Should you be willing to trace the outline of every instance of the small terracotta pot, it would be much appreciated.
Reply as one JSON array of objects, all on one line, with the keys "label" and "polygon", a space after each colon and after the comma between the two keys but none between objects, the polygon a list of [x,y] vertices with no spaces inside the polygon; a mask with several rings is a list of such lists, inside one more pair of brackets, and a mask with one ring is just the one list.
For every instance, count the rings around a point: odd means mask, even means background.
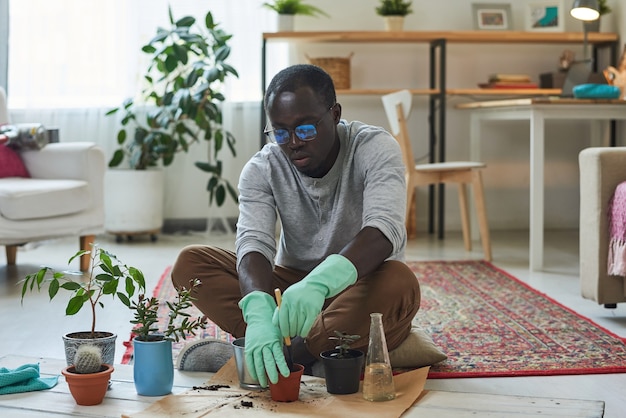
[{"label": "small terracotta pot", "polygon": [[294,364],[293,369],[288,377],[283,377],[279,372],[279,381],[275,384],[269,382],[270,395],[272,400],[279,402],[290,402],[297,401],[299,397],[300,385],[302,374],[303,376],[304,366],[299,364]]},{"label": "small terracotta pot", "polygon": [[74,371],[74,366],[69,366],[63,369],[62,373],[65,377],[71,393],[78,405],[83,405],[87,406],[100,404],[105,396],[111,375],[114,370],[113,366],[109,364],[103,364],[100,372],[88,374],[79,374]]}]

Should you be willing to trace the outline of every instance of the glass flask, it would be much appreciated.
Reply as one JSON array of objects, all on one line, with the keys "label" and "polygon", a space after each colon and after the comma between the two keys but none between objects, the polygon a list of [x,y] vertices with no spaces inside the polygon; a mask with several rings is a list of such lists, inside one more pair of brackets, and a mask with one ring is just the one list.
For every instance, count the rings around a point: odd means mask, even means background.
[{"label": "glass flask", "polygon": [[371,319],[368,350],[367,354],[363,385],[363,396],[366,400],[373,401],[385,401],[394,399],[396,395],[392,372],[382,321],[382,313],[370,313]]}]

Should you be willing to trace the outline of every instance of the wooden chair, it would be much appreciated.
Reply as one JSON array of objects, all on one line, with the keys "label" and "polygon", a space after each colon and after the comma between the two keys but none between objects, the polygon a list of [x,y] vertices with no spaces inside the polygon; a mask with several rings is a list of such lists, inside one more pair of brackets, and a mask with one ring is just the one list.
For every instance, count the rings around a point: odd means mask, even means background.
[{"label": "wooden chair", "polygon": [[382,97],[383,105],[391,128],[391,132],[399,143],[401,147],[406,168],[407,200],[406,224],[408,237],[413,239],[416,235],[417,223],[415,193],[415,187],[446,183],[454,183],[458,185],[458,190],[464,245],[467,251],[471,251],[471,238],[468,209],[466,185],[470,183],[473,187],[474,202],[485,260],[492,261],[491,248],[482,181],[482,171],[485,167],[485,163],[461,161],[420,164],[415,163],[406,122],[411,109],[412,96],[409,90],[401,90]]}]

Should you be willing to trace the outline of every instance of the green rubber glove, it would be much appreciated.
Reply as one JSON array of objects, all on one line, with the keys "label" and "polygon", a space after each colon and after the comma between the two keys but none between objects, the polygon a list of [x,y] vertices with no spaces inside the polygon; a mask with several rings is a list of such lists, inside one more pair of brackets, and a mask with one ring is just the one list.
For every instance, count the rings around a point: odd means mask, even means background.
[{"label": "green rubber glove", "polygon": [[272,315],[277,306],[273,297],[263,291],[253,291],[240,300],[239,306],[242,310],[243,316],[247,326],[245,336],[245,358],[251,377],[256,378],[262,387],[268,387],[267,376],[272,383],[278,382],[278,370],[285,377],[289,376],[290,372],[283,353],[283,339],[278,328],[272,322]]},{"label": "green rubber glove", "polygon": [[322,309],[325,299],[335,296],[351,285],[355,283],[357,278],[357,271],[354,265],[346,258],[338,254],[333,254],[328,257],[299,282],[292,285],[283,292],[281,307],[275,311],[272,319],[274,324],[279,327],[283,337],[299,336],[306,337]]}]

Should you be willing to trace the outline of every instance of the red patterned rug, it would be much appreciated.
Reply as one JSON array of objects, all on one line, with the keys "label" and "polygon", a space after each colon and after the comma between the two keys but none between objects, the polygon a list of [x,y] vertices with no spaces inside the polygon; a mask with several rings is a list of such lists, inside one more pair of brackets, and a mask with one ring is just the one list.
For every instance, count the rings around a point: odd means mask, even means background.
[{"label": "red patterned rug", "polygon": [[427,262],[410,264],[422,286],[422,304],[415,321],[429,331],[435,343],[448,355],[448,359],[431,367],[428,378],[523,376],[613,373],[626,373],[626,340],[604,329],[487,262],[481,261],[459,261],[455,262]]},{"label": "red patterned rug", "polygon": [[[606,330],[525,284],[507,273],[484,261],[438,261],[434,262],[408,262],[421,284],[422,305],[414,321],[432,336],[435,344],[448,355],[448,359],[431,367],[428,378],[491,377],[615,373],[626,373],[626,340]],[[153,294],[162,300],[171,300],[175,296],[167,268]],[[232,337],[211,323],[203,334],[192,339],[214,337],[229,341]],[[132,356],[132,344],[128,344],[123,362],[129,362]],[[174,359],[183,344],[179,343],[174,346]]]}]

